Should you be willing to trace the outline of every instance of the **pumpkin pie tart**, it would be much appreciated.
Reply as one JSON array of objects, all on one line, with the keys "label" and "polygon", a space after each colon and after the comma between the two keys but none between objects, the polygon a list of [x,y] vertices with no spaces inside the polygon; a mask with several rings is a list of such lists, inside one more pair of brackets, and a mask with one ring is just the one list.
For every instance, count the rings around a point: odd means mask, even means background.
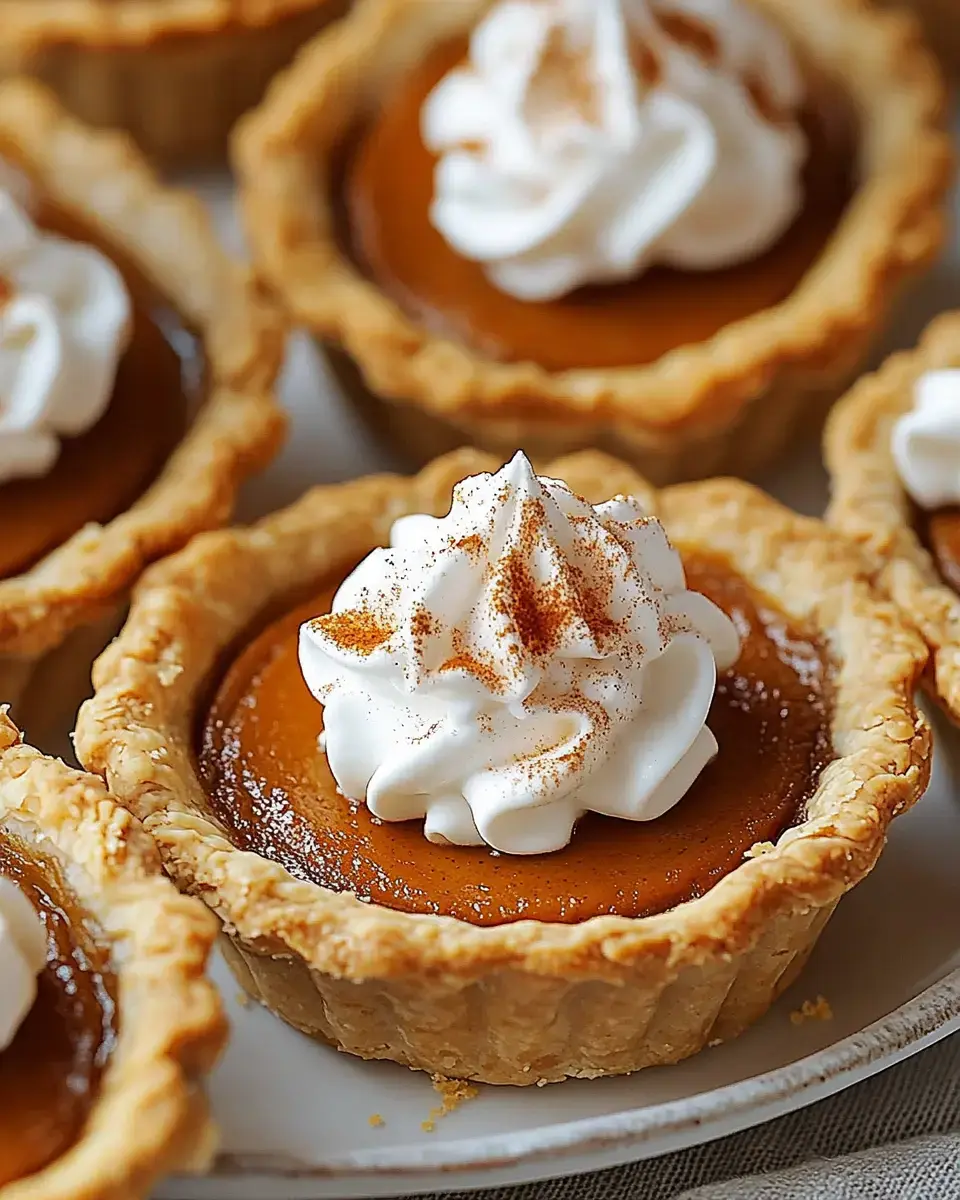
[{"label": "pumpkin pie tart", "polygon": [[456,1077],[517,1085],[614,1074],[677,1060],[745,1029],[798,974],[841,896],[873,868],[892,818],[919,798],[929,777],[929,731],[913,700],[926,649],[864,576],[857,552],[819,523],[795,515],[744,483],[717,481],[656,491],[617,459],[582,451],[535,473],[523,455],[504,466],[474,451],[442,457],[415,478],[380,476],[318,489],[252,528],[210,533],[150,570],[138,586],[125,629],[94,667],[96,695],[80,710],[77,753],[144,822],[179,888],[202,897],[224,922],[228,959],[243,986],[291,1025],[352,1053]]},{"label": "pumpkin pie tart", "polygon": [[23,743],[7,715],[0,712],[0,1196],[28,1200],[94,1200],[146,1196],[160,1177],[171,1172],[206,1167],[217,1143],[201,1086],[224,1044],[226,1030],[217,993],[204,974],[216,927],[201,904],[179,895],[163,876],[154,846],[135,820],[106,794],[101,781],[44,757]]},{"label": "pumpkin pie tart", "polygon": [[929,327],[916,349],[894,355],[876,373],[863,377],[837,407],[825,432],[825,457],[830,472],[832,497],[826,520],[863,549],[877,582],[924,637],[932,652],[928,683],[952,719],[960,721],[960,509],[960,313],[943,314]]},{"label": "pumpkin pie tart", "polygon": [[837,0],[729,0],[708,10],[685,0],[576,0],[548,4],[477,0],[360,0],[347,18],[317,36],[237,129],[233,154],[255,261],[292,314],[324,340],[346,393],[395,446],[420,462],[469,441],[506,458],[518,444],[539,460],[591,445],[619,453],[657,483],[718,473],[749,473],[769,462],[854,376],[902,285],[935,257],[953,160],[941,123],[942,82],[911,18]]},{"label": "pumpkin pie tart", "polygon": [[128,130],[146,153],[165,162],[182,165],[223,158],[230,128],[241,114],[257,102],[273,74],[288,63],[300,45],[346,7],[346,0],[2,0],[0,7],[0,72],[33,74],[55,90],[66,106],[91,125]]},{"label": "pumpkin pie tart", "polygon": [[284,344],[282,325],[242,268],[224,255],[198,201],[163,187],[123,138],[91,131],[63,112],[49,92],[31,81],[0,83],[0,285],[4,299],[0,329],[0,701],[17,704],[32,677],[44,703],[89,684],[89,665],[113,632],[129,586],[148,562],[184,544],[193,533],[227,519],[240,483],[277,449],[285,424],[271,392]]}]

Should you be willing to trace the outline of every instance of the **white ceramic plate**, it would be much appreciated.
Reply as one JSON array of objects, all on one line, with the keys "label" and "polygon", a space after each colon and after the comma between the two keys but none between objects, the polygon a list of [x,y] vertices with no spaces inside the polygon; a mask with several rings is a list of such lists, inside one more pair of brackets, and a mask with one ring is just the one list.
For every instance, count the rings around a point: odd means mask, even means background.
[{"label": "white ceramic plate", "polygon": [[[215,1200],[381,1195],[514,1183],[615,1165],[719,1137],[795,1109],[855,1083],[960,1028],[960,803],[951,753],[940,753],[933,787],[920,805],[896,824],[887,850],[874,874],[842,903],[798,984],[744,1037],[680,1064],[616,1080],[574,1081],[542,1089],[486,1089],[427,1133],[420,1128],[437,1099],[426,1078],[390,1064],[364,1063],[308,1041],[255,1006],[240,1004],[239,991],[221,962],[216,967],[234,1026],[233,1042],[212,1082],[213,1105],[223,1130],[223,1150],[215,1172],[204,1180],[171,1180],[160,1195]],[[334,398],[322,364],[304,338],[295,343],[283,390],[294,419],[293,437],[279,462],[247,490],[241,515],[250,518],[287,503],[313,483],[348,477],[386,465]],[[820,512],[826,491],[815,447],[767,481],[783,499],[806,512]],[[958,273],[947,264],[905,316],[895,341],[909,345],[930,314],[958,301]],[[236,240],[228,194],[219,180],[197,186],[217,211],[227,241]],[[789,1013],[819,994],[829,999],[833,1020],[792,1024]],[[372,1128],[371,1115],[381,1115],[384,1124]]]},{"label": "white ceramic plate", "polygon": [[[241,1003],[239,989],[221,962],[216,969],[234,1026],[233,1041],[211,1084],[214,1108],[223,1130],[223,1153],[211,1178],[167,1183],[160,1196],[209,1200],[374,1196],[514,1183],[611,1166],[706,1141],[781,1115],[860,1081],[960,1029],[960,815],[955,764],[941,754],[933,785],[922,803],[896,823],[888,848],[873,874],[841,903],[800,980],[762,1021],[737,1040],[678,1064],[619,1079],[569,1082],[544,1088],[480,1088],[480,1095],[424,1133],[420,1126],[438,1100],[426,1077],[387,1063],[366,1063],[321,1046],[288,1029],[256,1005]],[[789,1014],[821,994],[833,1010],[832,1020],[792,1024]],[[384,1118],[382,1126],[370,1127],[374,1113]]]}]

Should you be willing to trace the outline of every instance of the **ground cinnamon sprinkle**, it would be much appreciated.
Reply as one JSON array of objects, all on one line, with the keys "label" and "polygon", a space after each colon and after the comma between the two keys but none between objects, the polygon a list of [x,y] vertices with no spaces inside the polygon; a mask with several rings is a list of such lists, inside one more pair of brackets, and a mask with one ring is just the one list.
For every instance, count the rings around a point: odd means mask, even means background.
[{"label": "ground cinnamon sprinkle", "polygon": [[537,584],[526,563],[534,552],[544,517],[542,504],[533,498],[523,502],[516,546],[501,560],[498,584],[494,591],[493,606],[511,622],[522,645],[534,657],[545,658],[553,651],[572,616],[569,603],[565,603],[564,589],[560,583]]},{"label": "ground cinnamon sprinkle", "polygon": [[668,37],[693,51],[707,64],[715,64],[719,58],[719,44],[716,36],[707,25],[685,14],[664,12],[658,15],[659,24]]},{"label": "ground cinnamon sprinkle", "polygon": [[477,679],[490,691],[495,693],[501,691],[503,684],[501,679],[493,669],[467,653],[459,653],[451,656],[439,667],[440,672],[449,672],[461,670]]},{"label": "ground cinnamon sprinkle", "polygon": [[532,656],[545,659],[553,651],[571,617],[570,609],[563,603],[560,588],[556,585],[538,585],[518,552],[512,552],[503,563],[502,586],[493,603],[512,621],[519,640]]},{"label": "ground cinnamon sprinkle", "polygon": [[418,605],[412,616],[411,623],[412,634],[418,644],[432,634],[434,630],[434,622],[432,616],[423,605]]},{"label": "ground cinnamon sprinkle", "polygon": [[394,629],[387,625],[374,613],[368,610],[357,609],[336,613],[332,613],[315,619],[312,623],[313,628],[331,639],[341,647],[361,655],[369,655],[392,636]]},{"label": "ground cinnamon sprinkle", "polygon": [[454,542],[454,548],[462,550],[474,557],[478,557],[483,553],[485,548],[483,538],[477,533],[473,533],[464,536]]},{"label": "ground cinnamon sprinkle", "polygon": [[467,648],[460,631],[454,630],[453,635],[453,653],[440,665],[439,672],[447,672],[461,670],[477,679],[489,691],[494,694],[502,692],[504,688],[504,681],[492,664],[484,662]]},{"label": "ground cinnamon sprinkle", "polygon": [[617,622],[607,613],[611,602],[612,580],[609,587],[597,588],[584,587],[580,588],[581,608],[581,615],[597,645],[602,648],[607,640],[613,636],[617,629]]},{"label": "ground cinnamon sprinkle", "polygon": [[558,577],[548,582],[537,582],[527,565],[534,554],[544,518],[543,506],[538,500],[524,500],[516,546],[501,560],[498,584],[493,596],[493,605],[512,625],[519,641],[533,657],[542,659],[550,656],[556,649],[566,629],[576,620],[582,620],[587,626],[598,645],[602,646],[616,631],[617,623],[607,614],[615,581],[606,562],[602,563],[603,576],[598,585],[587,585],[582,572],[568,565],[560,569]]}]

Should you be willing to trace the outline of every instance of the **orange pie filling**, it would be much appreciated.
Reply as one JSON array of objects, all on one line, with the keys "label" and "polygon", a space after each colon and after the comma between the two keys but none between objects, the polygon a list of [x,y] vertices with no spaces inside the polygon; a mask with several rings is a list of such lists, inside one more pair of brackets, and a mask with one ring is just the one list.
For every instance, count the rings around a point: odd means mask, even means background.
[{"label": "orange pie filling", "polygon": [[[204,365],[201,345],[171,308],[131,267],[102,245],[98,247],[120,267],[133,303],[132,335],[118,367],[109,408],[94,426],[78,436],[63,438],[57,462],[45,476],[0,481],[0,506],[4,515],[4,534],[0,544],[0,580],[25,571],[89,523],[106,523],[127,510],[152,484],[179,443],[204,393]],[[98,240],[74,218],[48,203],[31,214],[39,228],[75,241],[97,245]]]},{"label": "orange pie filling", "polygon": [[772,841],[800,819],[831,754],[831,668],[823,645],[755,590],[723,560],[694,551],[684,555],[688,586],[712,599],[736,624],[743,649],[734,667],[720,673],[708,722],[720,749],[676,806],[655,820],[634,821],[593,814],[581,818],[567,847],[549,854],[507,855],[482,847],[435,844],[424,837],[422,821],[383,822],[340,794],[320,746],[323,710],[307,689],[298,661],[298,630],[303,622],[328,611],[341,578],[319,581],[308,601],[293,604],[283,616],[250,632],[244,649],[226,671],[199,726],[199,770],[213,810],[237,845],[280,863],[296,877],[400,911],[451,916],[476,925],[494,925],[525,919],[573,923],[606,914],[636,917],[659,913],[702,894],[739,865],[754,845]]},{"label": "orange pie filling", "polygon": [[[771,248],[739,264],[711,270],[685,270],[654,265],[629,282],[581,287],[558,300],[531,302],[506,293],[489,280],[482,265],[458,254],[430,220],[438,158],[425,146],[420,121],[426,98],[440,81],[464,60],[467,45],[463,39],[440,46],[406,79],[346,150],[339,185],[342,245],[359,267],[406,311],[433,333],[465,343],[493,360],[534,362],[552,371],[580,368],[613,368],[651,363],[679,346],[701,342],[728,325],[784,301],[816,262],[834,233],[857,186],[857,136],[851,106],[836,84],[808,72],[808,103],[797,119],[809,146],[802,177],[803,204],[798,216]],[[709,56],[711,48],[692,23],[674,32]]]},{"label": "orange pie filling", "polygon": [[116,1040],[118,1025],[115,985],[104,948],[98,944],[88,918],[77,911],[54,863],[42,860],[17,838],[0,833],[0,876],[9,878],[25,892],[45,926],[48,944],[47,964],[39,976],[37,998],[9,1048],[0,1052],[0,1188],[38,1172],[58,1159],[77,1142],[96,1102],[103,1074]]},{"label": "orange pie filling", "polygon": [[960,509],[951,506],[929,512],[918,509],[915,518],[921,537],[930,549],[942,578],[952,588],[960,594]]}]

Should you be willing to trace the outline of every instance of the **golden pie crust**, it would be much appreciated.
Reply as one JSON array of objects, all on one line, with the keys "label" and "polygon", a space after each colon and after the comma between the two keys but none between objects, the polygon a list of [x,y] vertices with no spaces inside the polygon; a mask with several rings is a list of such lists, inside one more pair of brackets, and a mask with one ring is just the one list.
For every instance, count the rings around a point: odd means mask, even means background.
[{"label": "golden pie crust", "polygon": [[5,0],[0,7],[0,71],[7,74],[24,72],[37,76],[54,89],[68,108],[93,125],[126,129],[150,156],[176,165],[224,157],[229,130],[241,114],[258,101],[271,77],[289,62],[300,45],[346,8],[346,0]]},{"label": "golden pie crust", "polygon": [[960,313],[943,314],[928,329],[915,350],[894,355],[875,373],[862,378],[837,406],[826,428],[824,453],[831,480],[831,499],[826,520],[858,545],[865,554],[876,581],[923,636],[932,653],[928,683],[950,716],[960,723],[960,597],[943,579],[914,527],[912,503],[899,478],[889,445],[895,420],[913,407],[915,382],[929,370],[960,367]]},{"label": "golden pie crust", "polygon": [[224,1047],[227,1031],[218,994],[204,974],[217,926],[201,905],[179,894],[163,876],[155,847],[137,822],[107,794],[101,781],[44,756],[24,744],[4,709],[0,709],[0,826],[64,867],[64,879],[79,909],[109,936],[111,965],[117,979],[120,1012],[119,1033],[94,1109],[79,1142],[48,1167],[10,1186],[9,1195],[20,1200],[130,1200],[149,1194],[158,1179],[173,1171],[200,1170],[209,1165],[217,1143],[201,1084]]},{"label": "golden pie crust", "polygon": [[657,484],[716,473],[751,473],[772,460],[805,424],[819,417],[854,377],[904,282],[932,260],[944,239],[944,200],[952,175],[952,152],[941,128],[942,80],[910,17],[839,0],[759,0],[819,68],[843,81],[860,115],[863,182],[816,266],[786,302],[729,325],[707,341],[683,346],[646,367],[549,372],[535,363],[496,363],[465,345],[432,334],[360,272],[340,246],[336,197],[339,147],[417,59],[434,46],[470,28],[491,0],[360,0],[348,17],[316,38],[270,89],[262,105],[241,122],[232,144],[243,209],[256,263],[294,316],[328,343],[345,391],[399,446],[420,461],[469,441],[505,458],[518,444],[541,460],[591,445],[623,455]]},{"label": "golden pie crust", "polygon": [[[960,73],[960,11],[955,0],[908,0],[908,6],[913,8],[922,19],[929,44],[936,52],[943,63],[952,74]],[[887,0],[885,1],[903,6],[903,0]]]},{"label": "golden pie crust", "polygon": [[787,614],[822,636],[838,662],[833,737],[836,757],[823,772],[805,820],[695,900],[648,918],[597,917],[574,925],[530,921],[486,927],[378,907],[294,878],[271,860],[236,849],[212,815],[194,763],[195,722],[218,664],[259,613],[294,590],[347,567],[386,538],[392,521],[406,512],[447,512],[454,481],[500,465],[475,451],[464,451],[440,459],[415,478],[374,477],[310,492],[300,502],[250,528],[209,534],[150,571],[138,588],[126,628],[94,667],[95,697],[82,708],[75,740],[81,761],[101,775],[156,839],[167,869],[182,890],[202,896],[224,923],[230,960],[243,986],[292,1025],[364,1058],[385,1058],[447,1076],[518,1085],[619,1073],[681,1059],[713,1041],[734,1037],[761,1014],[798,973],[840,897],[869,872],[881,851],[891,818],[913,805],[928,783],[931,737],[913,696],[927,654],[919,636],[904,627],[893,605],[872,591],[856,551],[818,522],[797,516],[744,483],[719,481],[655,491],[626,466],[597,452],[582,452],[545,467],[595,503],[617,492],[634,494],[662,517],[670,534],[686,547],[723,555],[749,583],[773,597]]},{"label": "golden pie crust", "polygon": [[0,580],[0,702],[16,701],[41,659],[64,645],[84,672],[103,643],[130,586],[147,563],[183,545],[195,533],[227,520],[241,482],[274,455],[286,425],[272,391],[283,353],[284,327],[273,307],[262,299],[246,268],[232,261],[221,248],[199,200],[164,187],[124,137],[91,131],[64,112],[48,91],[36,83],[17,79],[0,84],[0,157],[23,169],[41,191],[129,261],[158,290],[202,341],[208,378],[204,405],[157,480],[132,507],[108,524],[88,526],[24,574]]}]

